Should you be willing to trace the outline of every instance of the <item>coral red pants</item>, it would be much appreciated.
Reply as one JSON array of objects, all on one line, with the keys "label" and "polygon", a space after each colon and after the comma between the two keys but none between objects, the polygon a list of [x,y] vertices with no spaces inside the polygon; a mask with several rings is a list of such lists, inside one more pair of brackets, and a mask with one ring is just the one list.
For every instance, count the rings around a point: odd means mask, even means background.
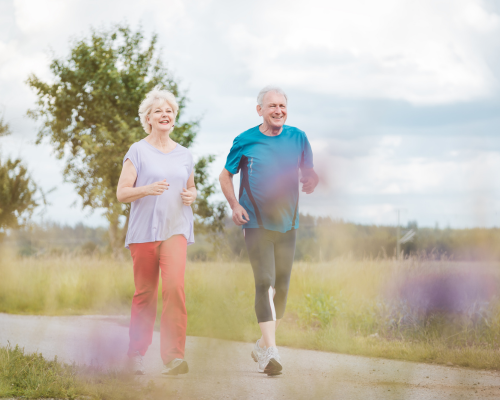
[{"label": "coral red pants", "polygon": [[130,341],[128,354],[132,355],[137,351],[143,356],[146,352],[148,347],[152,342],[153,330],[156,317],[159,276],[161,272],[162,284],[162,295],[163,305],[160,329],[160,343],[162,359],[165,365],[175,358],[184,358],[184,353],[186,336],[187,314],[185,305],[184,282],[184,276],[186,260],[187,242],[184,236],[176,235],[164,241],[130,244],[129,246],[133,260],[135,291],[132,304],[129,333]]}]

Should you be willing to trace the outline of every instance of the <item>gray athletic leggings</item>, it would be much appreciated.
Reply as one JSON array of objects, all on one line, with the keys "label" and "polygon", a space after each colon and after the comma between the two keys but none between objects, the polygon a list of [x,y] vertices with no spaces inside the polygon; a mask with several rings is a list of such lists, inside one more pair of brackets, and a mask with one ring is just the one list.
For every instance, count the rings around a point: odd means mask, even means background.
[{"label": "gray athletic leggings", "polygon": [[259,323],[271,321],[282,318],[285,311],[287,296],[295,250],[296,230],[294,229],[284,233],[263,229],[265,228],[249,228],[245,230],[245,240],[251,265],[254,273],[256,293],[255,300],[255,310],[257,317]]}]

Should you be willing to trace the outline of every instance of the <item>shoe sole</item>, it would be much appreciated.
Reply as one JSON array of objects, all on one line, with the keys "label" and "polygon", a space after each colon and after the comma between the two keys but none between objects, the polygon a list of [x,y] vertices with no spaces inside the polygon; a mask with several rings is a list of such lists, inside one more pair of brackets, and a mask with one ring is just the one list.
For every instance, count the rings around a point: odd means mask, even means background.
[{"label": "shoe sole", "polygon": [[189,368],[187,362],[185,361],[183,361],[180,365],[172,369],[167,372],[162,372],[163,375],[174,375],[185,374],[189,372]]},{"label": "shoe sole", "polygon": [[269,362],[265,368],[264,371],[268,376],[278,375],[282,374],[282,366],[278,361],[273,358],[271,358]]}]

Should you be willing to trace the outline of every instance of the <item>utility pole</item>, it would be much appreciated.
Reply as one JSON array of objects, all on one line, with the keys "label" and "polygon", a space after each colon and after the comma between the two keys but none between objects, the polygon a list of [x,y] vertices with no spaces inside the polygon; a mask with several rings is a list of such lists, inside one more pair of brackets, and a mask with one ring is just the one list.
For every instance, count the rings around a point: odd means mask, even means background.
[{"label": "utility pole", "polygon": [[400,258],[400,209],[397,209],[398,218],[397,223],[397,259],[399,262]]},{"label": "utility pole", "polygon": [[398,262],[400,259],[401,247],[401,243],[405,243],[404,239],[407,239],[406,241],[411,240],[414,234],[412,232],[411,237],[407,238],[406,238],[406,234],[403,239],[401,239],[400,218],[401,211],[407,211],[407,209],[405,208],[396,208],[395,210],[397,213],[397,245],[396,249],[397,253],[397,258]]}]

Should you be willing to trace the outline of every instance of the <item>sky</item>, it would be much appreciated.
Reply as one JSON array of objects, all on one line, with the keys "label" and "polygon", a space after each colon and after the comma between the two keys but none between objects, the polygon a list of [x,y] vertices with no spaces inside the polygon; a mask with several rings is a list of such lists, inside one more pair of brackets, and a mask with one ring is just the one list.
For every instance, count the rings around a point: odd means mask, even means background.
[{"label": "sky", "polygon": [[64,160],[58,160],[47,142],[35,146],[38,123],[27,118],[26,111],[34,106],[35,96],[25,83],[30,73],[48,81],[52,79],[49,68],[51,53],[61,58],[69,54],[71,40],[89,36],[91,27],[106,29],[117,23],[128,23],[133,28],[142,27],[148,37],[157,32],[164,63],[169,67],[189,99],[184,118],[202,118],[199,133],[192,151],[196,158],[210,153],[218,156],[211,169],[212,180],[218,177],[235,135],[261,123],[255,109],[258,90],[270,83],[284,88],[289,98],[287,124],[305,130],[311,143],[321,183],[313,195],[301,195],[301,212],[366,224],[396,225],[399,208],[402,225],[414,220],[420,225],[459,228],[500,226],[500,83],[500,3],[494,0],[349,0],[311,0],[307,2],[292,0],[238,2],[226,0],[144,0],[140,2],[124,0],[0,0],[0,109],[13,134],[0,139],[0,157],[22,157],[38,185],[48,192],[49,206],[34,218],[72,225],[81,222],[94,226],[107,224],[100,211],[84,210],[73,186],[63,181]]}]

